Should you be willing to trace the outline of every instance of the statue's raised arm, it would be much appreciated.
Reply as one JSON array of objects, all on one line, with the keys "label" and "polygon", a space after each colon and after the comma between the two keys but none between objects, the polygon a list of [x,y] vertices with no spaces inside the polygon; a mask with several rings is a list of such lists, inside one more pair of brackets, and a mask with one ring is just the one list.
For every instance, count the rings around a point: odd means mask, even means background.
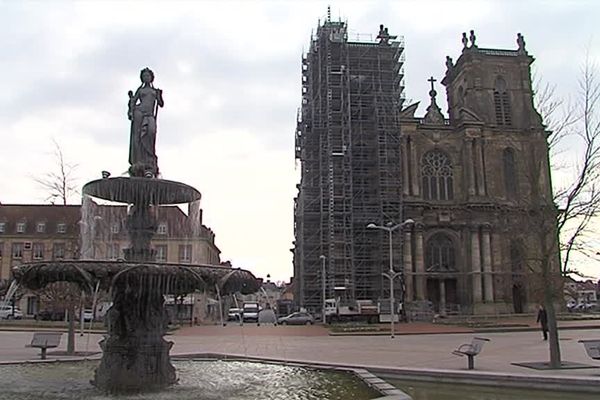
[{"label": "statue's raised arm", "polygon": [[156,177],[159,172],[155,147],[157,128],[157,121],[158,107],[163,107],[164,105],[162,90],[154,87],[153,83],[154,79],[154,74],[149,68],[145,68],[140,72],[141,85],[135,92],[129,91],[128,113],[128,117],[131,122],[130,143],[129,161],[130,165],[129,172],[131,176],[144,177],[151,178]]}]

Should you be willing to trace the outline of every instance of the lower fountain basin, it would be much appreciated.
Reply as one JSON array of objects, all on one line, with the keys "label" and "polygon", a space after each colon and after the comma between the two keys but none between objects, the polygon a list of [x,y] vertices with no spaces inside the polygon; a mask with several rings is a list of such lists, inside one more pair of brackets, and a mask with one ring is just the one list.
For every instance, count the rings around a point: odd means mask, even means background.
[{"label": "lower fountain basin", "polygon": [[147,285],[164,294],[190,293],[196,290],[213,289],[217,284],[223,294],[237,292],[244,294],[254,293],[259,289],[260,284],[253,274],[246,270],[210,265],[178,264],[151,262],[137,263],[121,261],[77,260],[51,261],[34,262],[20,265],[13,268],[13,275],[20,285],[33,290],[41,289],[50,283],[62,281],[77,283],[80,287],[90,289],[94,288],[96,283],[100,283],[100,288],[107,289],[112,286],[117,276],[123,279],[132,277],[143,281]]},{"label": "lower fountain basin", "polygon": [[345,400],[349,399],[360,400],[376,399],[382,395],[349,372],[322,370],[303,367],[242,361],[190,361],[174,361],[180,379],[177,384],[165,390],[140,394],[120,395],[116,397],[109,396],[90,385],[89,380],[98,365],[98,361],[59,362],[11,365],[0,365],[0,387],[2,387],[2,399],[11,400],[28,400],[37,398],[52,399],[81,399],[100,400],[117,398],[123,400],[253,400],[257,399],[270,400],[282,399],[297,400]]}]

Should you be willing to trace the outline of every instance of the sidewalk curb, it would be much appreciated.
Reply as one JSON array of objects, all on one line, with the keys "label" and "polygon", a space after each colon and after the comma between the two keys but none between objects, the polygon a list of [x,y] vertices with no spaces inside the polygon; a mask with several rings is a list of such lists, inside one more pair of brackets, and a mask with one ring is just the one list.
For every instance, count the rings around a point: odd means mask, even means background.
[{"label": "sidewalk curb", "polygon": [[[500,327],[496,328],[462,328],[465,329],[470,329],[462,331],[450,329],[446,331],[436,331],[404,332],[401,331],[402,327],[397,327],[398,330],[393,333],[397,336],[418,335],[460,334],[487,333],[499,333],[522,332],[536,332],[541,330],[537,327],[509,327],[504,328]],[[354,332],[331,332],[327,335],[332,336],[389,336],[391,331]],[[571,326],[559,327],[557,331],[578,330],[585,330],[600,329],[600,325],[582,325],[578,326]]]}]

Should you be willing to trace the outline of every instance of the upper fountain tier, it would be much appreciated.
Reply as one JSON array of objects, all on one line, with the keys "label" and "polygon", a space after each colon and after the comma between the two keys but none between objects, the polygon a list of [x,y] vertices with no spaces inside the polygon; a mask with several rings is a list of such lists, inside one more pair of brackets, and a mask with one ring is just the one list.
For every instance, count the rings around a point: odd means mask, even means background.
[{"label": "upper fountain tier", "polygon": [[188,203],[201,199],[201,193],[193,187],[179,182],[161,179],[137,177],[117,177],[96,180],[88,183],[83,187],[83,193],[101,199],[130,204],[162,205]]}]

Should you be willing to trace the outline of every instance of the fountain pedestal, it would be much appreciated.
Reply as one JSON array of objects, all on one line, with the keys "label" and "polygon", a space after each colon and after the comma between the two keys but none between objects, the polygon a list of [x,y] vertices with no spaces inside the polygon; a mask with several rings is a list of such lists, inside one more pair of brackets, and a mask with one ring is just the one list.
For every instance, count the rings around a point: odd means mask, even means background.
[{"label": "fountain pedestal", "polygon": [[[159,278],[153,279],[133,268],[131,271],[123,271],[123,275],[114,278],[120,278],[113,290],[113,305],[106,314],[108,335],[100,344],[103,351],[103,356],[92,383],[97,387],[109,392],[137,391],[159,389],[177,382],[175,370],[170,361],[169,352],[173,343],[163,339],[167,329],[168,316],[164,306],[164,300],[160,288]],[[154,287],[150,286],[152,280],[159,284]]]}]

